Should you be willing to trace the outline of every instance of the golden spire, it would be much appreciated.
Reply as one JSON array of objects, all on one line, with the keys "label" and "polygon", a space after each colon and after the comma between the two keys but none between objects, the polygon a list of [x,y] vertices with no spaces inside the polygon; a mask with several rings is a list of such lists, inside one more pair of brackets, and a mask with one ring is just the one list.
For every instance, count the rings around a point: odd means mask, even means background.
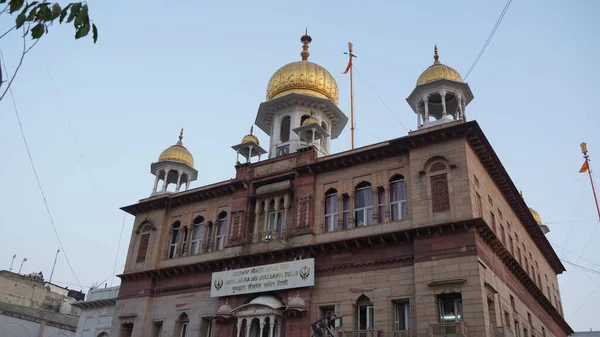
[{"label": "golden spire", "polygon": [[438,51],[437,46],[438,45],[434,45],[434,65],[440,64],[439,59]]},{"label": "golden spire", "polygon": [[310,55],[309,51],[308,53],[309,45],[312,41],[312,39],[310,35],[308,35],[307,30],[307,28],[306,27],[305,34],[301,37],[301,41],[303,44],[303,50],[300,55],[301,55],[303,61],[306,61]]},{"label": "golden spire", "polygon": [[250,131],[249,135],[253,135],[253,125],[251,125]]}]

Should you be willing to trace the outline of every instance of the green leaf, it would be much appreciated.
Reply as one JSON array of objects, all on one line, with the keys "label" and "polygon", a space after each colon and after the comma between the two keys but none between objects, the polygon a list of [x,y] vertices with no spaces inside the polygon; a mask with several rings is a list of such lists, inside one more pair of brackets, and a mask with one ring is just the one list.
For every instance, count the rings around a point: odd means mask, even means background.
[{"label": "green leaf", "polygon": [[90,25],[86,23],[78,29],[77,30],[75,36],[76,39],[87,36],[89,32],[90,29]]},{"label": "green leaf", "polygon": [[11,14],[18,10],[23,6],[24,2],[24,0],[11,0],[10,3],[10,12]]},{"label": "green leaf", "polygon": [[51,20],[52,12],[51,10],[46,3],[43,3],[39,5],[39,9],[37,17],[38,20],[45,21],[49,21]]},{"label": "green leaf", "polygon": [[73,5],[72,4],[68,4],[62,11],[60,15],[59,21],[61,24],[68,13],[69,8]]},{"label": "green leaf", "polygon": [[92,25],[93,35],[93,42],[96,43],[98,38],[98,32],[97,28],[95,24]]},{"label": "green leaf", "polygon": [[76,18],[74,23],[75,27],[79,27],[87,23],[89,26],[88,7],[86,3],[81,9],[78,14]]},{"label": "green leaf", "polygon": [[36,26],[31,29],[31,35],[33,39],[38,39],[44,34],[45,28],[43,23],[38,23]]},{"label": "green leaf", "polygon": [[81,7],[81,3],[73,3],[72,5],[70,14],[67,20],[67,24],[68,23],[72,21],[76,18],[79,12]]},{"label": "green leaf", "polygon": [[16,21],[16,28],[19,29],[25,23],[26,17],[24,13],[22,13],[18,15],[15,21]]},{"label": "green leaf", "polygon": [[33,21],[35,17],[37,14],[38,8],[36,7],[32,9],[29,13],[26,20],[29,21]]},{"label": "green leaf", "polygon": [[51,13],[51,20],[55,20],[57,18],[61,15],[61,8],[59,4],[57,3],[56,3],[52,6]]}]

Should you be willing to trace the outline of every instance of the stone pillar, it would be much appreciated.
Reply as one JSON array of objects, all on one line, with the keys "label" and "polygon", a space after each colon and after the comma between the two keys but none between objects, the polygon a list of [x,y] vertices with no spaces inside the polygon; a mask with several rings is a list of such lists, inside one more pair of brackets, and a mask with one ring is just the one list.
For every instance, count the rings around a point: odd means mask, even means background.
[{"label": "stone pillar", "polygon": [[463,105],[463,101],[462,94],[459,92],[456,93],[456,98],[457,98],[459,114],[460,114],[458,118],[464,120]]},{"label": "stone pillar", "polygon": [[[265,206],[264,215],[265,213],[264,225],[262,231],[258,231],[258,233],[262,232],[266,232],[268,228],[268,220],[269,216],[268,215],[270,211],[269,205],[271,201],[265,200]],[[260,238],[259,239],[260,241]]]},{"label": "stone pillar", "polygon": [[289,205],[289,197],[288,193],[285,193],[284,196],[284,203],[283,208],[284,206],[283,214],[282,227],[282,231],[288,232],[286,230],[286,222],[288,213]]},{"label": "stone pillar", "polygon": [[339,230],[342,229],[343,225],[343,194],[338,194],[338,213],[337,228],[335,229]]},{"label": "stone pillar", "polygon": [[235,164],[236,166],[239,161],[239,150],[240,149],[236,150],[236,162]]},{"label": "stone pillar", "polygon": [[440,93],[443,110],[442,113],[442,119],[445,119],[447,114],[446,103],[445,98],[447,93],[446,90],[441,90]]},{"label": "stone pillar", "polygon": [[168,182],[168,176],[170,169],[168,169],[168,168],[164,170],[165,173],[163,183],[162,192],[165,192],[167,188]]},{"label": "stone pillar", "polygon": [[180,188],[181,178],[182,174],[178,169],[177,171],[178,177],[176,185],[176,192],[179,192]]},{"label": "stone pillar", "polygon": [[155,180],[153,187],[152,194],[156,193],[157,188],[159,180],[160,172],[159,170],[156,175]]},{"label": "stone pillar", "polygon": [[379,199],[378,190],[375,186],[373,189],[372,187],[373,199],[372,197],[373,203],[372,222],[372,224],[377,224],[379,221]]},{"label": "stone pillar", "polygon": [[355,225],[355,221],[354,216],[355,218],[354,206],[355,202],[354,197],[354,192],[350,193],[349,194],[349,221],[348,228],[352,228],[356,227]]},{"label": "stone pillar", "polygon": [[[260,212],[260,208],[261,200],[259,200],[257,199],[255,207],[255,211],[254,226],[253,234],[258,235],[259,221]],[[252,243],[254,243],[254,239],[252,239]],[[253,236],[252,236],[253,238],[255,237]]]},{"label": "stone pillar", "polygon": [[259,336],[261,337],[263,336],[263,332],[265,324],[266,324],[265,319],[264,317],[260,317],[259,320],[259,325],[260,329]]},{"label": "stone pillar", "polygon": [[270,321],[269,337],[274,337],[275,320],[275,316],[270,316]]},{"label": "stone pillar", "polygon": [[385,216],[384,220],[387,224],[388,221],[389,223],[391,219],[390,208],[390,187],[389,183],[384,186],[384,195],[385,203],[384,201],[385,207]]},{"label": "stone pillar", "polygon": [[239,319],[237,325],[236,337],[240,337],[241,330],[243,322],[243,320]]},{"label": "stone pillar", "polygon": [[186,190],[188,190],[189,189],[190,181],[188,177],[188,180],[186,182]]},{"label": "stone pillar", "polygon": [[273,232],[278,232],[277,226],[279,217],[279,201],[276,201],[275,204],[275,215],[273,227]]},{"label": "stone pillar", "polygon": [[251,144],[248,148],[248,155],[246,163],[250,163],[251,161],[253,147]]},{"label": "stone pillar", "polygon": [[424,121],[423,123],[424,125],[429,122],[429,114],[428,103],[429,97],[430,96],[426,95],[423,97],[424,109]]}]

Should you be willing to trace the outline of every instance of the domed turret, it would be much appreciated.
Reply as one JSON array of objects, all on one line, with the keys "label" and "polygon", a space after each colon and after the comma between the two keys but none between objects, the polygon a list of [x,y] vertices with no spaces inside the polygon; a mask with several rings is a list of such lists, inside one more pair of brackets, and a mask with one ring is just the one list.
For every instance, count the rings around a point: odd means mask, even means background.
[{"label": "domed turret", "polygon": [[462,77],[455,69],[440,62],[437,46],[434,46],[434,63],[419,75],[416,83],[416,87],[407,99],[408,103],[417,115],[417,120],[419,129],[456,121],[466,121],[466,107],[474,97],[468,85],[464,83]]},{"label": "domed turret", "polygon": [[251,126],[250,131],[250,133],[244,136],[242,139],[241,143],[244,144],[249,142],[253,142],[257,144],[258,145],[260,145],[259,141],[257,137],[253,135],[253,126]]},{"label": "domed turret", "polygon": [[[164,193],[169,191],[167,189],[169,184],[175,184],[175,192],[179,192],[182,186],[187,190],[191,181],[197,180],[197,170],[194,169],[194,160],[192,155],[182,143],[183,135],[183,127],[180,133],[178,142],[164,150],[159,157],[158,162],[152,163],[151,168],[151,173],[155,176],[155,180],[152,195],[159,193]],[[163,184],[161,191],[157,192],[158,182],[162,180]]]}]

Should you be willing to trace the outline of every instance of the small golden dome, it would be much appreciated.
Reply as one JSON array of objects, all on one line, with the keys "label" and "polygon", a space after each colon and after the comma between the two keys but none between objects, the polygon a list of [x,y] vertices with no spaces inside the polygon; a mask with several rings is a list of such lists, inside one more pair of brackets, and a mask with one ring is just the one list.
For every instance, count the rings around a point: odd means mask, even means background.
[{"label": "small golden dome", "polygon": [[303,45],[303,51],[301,52],[302,60],[286,64],[275,72],[269,81],[266,92],[266,99],[269,100],[283,96],[292,93],[298,93],[323,98],[327,98],[337,104],[339,100],[339,89],[334,77],[323,67],[315,63],[308,61],[309,52],[308,47],[313,38],[306,34],[300,38]]},{"label": "small golden dome", "polygon": [[193,157],[189,151],[184,147],[182,142],[183,134],[183,129],[182,127],[179,137],[179,141],[175,144],[166,149],[161,153],[159,157],[159,161],[174,161],[183,163],[188,165],[193,168],[194,166],[194,161]]},{"label": "small golden dome", "polygon": [[459,82],[463,82],[461,75],[453,68],[443,64],[439,63],[439,57],[437,47],[436,45],[434,48],[434,63],[423,72],[419,77],[417,81],[417,85],[420,85],[434,81],[442,79],[446,79],[455,81]]},{"label": "small golden dome", "polygon": [[542,220],[538,212],[531,208],[529,208],[529,210],[534,218],[536,222],[538,225],[542,225]]},{"label": "small golden dome", "polygon": [[258,145],[259,145],[259,141],[257,137],[253,135],[253,126],[251,126],[250,133],[244,136],[242,139],[241,143],[243,144],[249,142],[254,142]]},{"label": "small golden dome", "polygon": [[314,114],[312,110],[311,109],[310,115],[311,116],[307,118],[302,122],[302,126],[304,126],[312,124],[319,124],[319,122],[315,117],[314,119]]}]

